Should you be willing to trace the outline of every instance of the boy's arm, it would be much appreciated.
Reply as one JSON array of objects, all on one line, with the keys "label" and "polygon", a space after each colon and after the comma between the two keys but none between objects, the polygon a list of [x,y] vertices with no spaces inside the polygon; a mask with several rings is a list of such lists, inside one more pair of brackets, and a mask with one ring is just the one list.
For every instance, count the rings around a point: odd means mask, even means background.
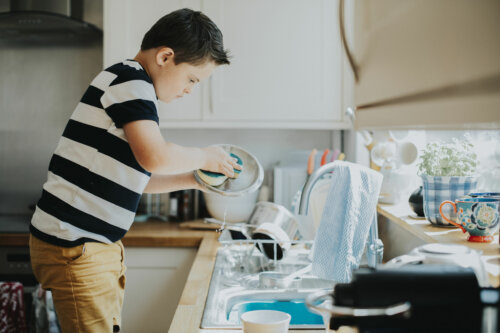
[{"label": "boy's arm", "polygon": [[229,177],[235,176],[232,168],[241,169],[236,160],[221,148],[213,146],[204,148],[197,148],[185,147],[164,141],[158,126],[156,122],[151,120],[139,120],[123,124],[123,129],[135,157],[139,164],[148,171],[154,174],[177,174],[199,169],[222,173]]},{"label": "boy's arm", "polygon": [[188,189],[195,189],[202,190],[201,186],[194,180],[193,172],[188,172],[183,174],[173,175],[166,175],[152,174],[148,184],[144,190],[144,193],[161,193],[170,192]]}]

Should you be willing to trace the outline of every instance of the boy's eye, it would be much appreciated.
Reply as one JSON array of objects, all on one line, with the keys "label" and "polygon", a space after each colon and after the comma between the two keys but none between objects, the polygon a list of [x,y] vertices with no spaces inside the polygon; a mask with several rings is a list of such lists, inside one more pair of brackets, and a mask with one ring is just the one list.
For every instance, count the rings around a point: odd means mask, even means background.
[{"label": "boy's eye", "polygon": [[190,83],[195,83],[195,81],[191,79],[190,78]]}]

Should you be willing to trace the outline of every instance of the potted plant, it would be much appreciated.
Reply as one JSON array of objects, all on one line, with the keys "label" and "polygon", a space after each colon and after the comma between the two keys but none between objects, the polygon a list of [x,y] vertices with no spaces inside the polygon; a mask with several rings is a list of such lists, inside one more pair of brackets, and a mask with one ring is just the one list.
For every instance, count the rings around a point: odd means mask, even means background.
[{"label": "potted plant", "polygon": [[[476,190],[477,182],[476,170],[477,164],[477,155],[473,152],[473,147],[468,138],[464,136],[464,140],[460,140],[453,138],[451,143],[432,142],[426,145],[420,157],[419,171],[423,184],[423,195],[424,211],[426,219],[432,224],[439,226],[453,226],[442,219],[438,209],[442,201],[449,200],[453,201]],[[450,212],[449,213],[453,219],[455,214]]]}]

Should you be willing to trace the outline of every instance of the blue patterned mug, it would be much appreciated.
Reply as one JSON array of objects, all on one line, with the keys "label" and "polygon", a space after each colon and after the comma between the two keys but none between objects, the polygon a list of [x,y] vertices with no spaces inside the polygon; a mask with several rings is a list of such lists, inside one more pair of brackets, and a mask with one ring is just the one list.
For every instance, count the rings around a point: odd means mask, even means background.
[{"label": "blue patterned mug", "polygon": [[[498,230],[499,224],[499,208],[500,200],[493,198],[462,198],[453,202],[448,200],[442,202],[439,209],[442,217],[448,222],[461,228],[465,234],[465,231],[469,233],[468,241],[475,242],[482,242],[487,243],[492,242],[494,238],[493,235]],[[448,218],[442,211],[442,208],[447,204],[452,205],[456,214],[457,214],[456,222]]]},{"label": "blue patterned mug", "polygon": [[[472,192],[474,193],[470,193],[465,196],[464,196],[459,199],[476,198],[491,198],[495,199],[500,200],[500,192]],[[500,204],[499,206],[499,215],[500,213]]]}]

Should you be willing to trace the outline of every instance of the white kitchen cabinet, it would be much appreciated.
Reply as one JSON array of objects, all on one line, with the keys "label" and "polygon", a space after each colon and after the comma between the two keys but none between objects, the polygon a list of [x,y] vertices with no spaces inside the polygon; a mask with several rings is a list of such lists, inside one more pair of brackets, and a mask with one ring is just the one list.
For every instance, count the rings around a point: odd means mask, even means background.
[{"label": "white kitchen cabinet", "polygon": [[212,78],[210,97],[211,103],[205,116],[208,121],[258,121],[263,123],[271,121],[292,123],[311,122],[331,122],[341,122],[342,82],[342,73],[341,44],[338,36],[335,1],[325,0],[304,1],[298,0],[257,0],[253,1],[237,0],[212,0],[202,2],[202,8],[216,23],[223,30],[225,44],[230,50],[233,57],[231,66],[222,66]]},{"label": "white kitchen cabinet", "polygon": [[[356,115],[358,128],[460,128],[481,127],[488,128],[494,123],[500,124],[500,41],[500,2],[495,0],[475,2],[467,0],[426,0],[410,1],[388,0],[367,1],[357,0],[354,4],[354,36],[347,37],[359,79],[354,88],[354,105],[358,111]],[[346,5],[352,5],[352,1],[344,0]]]},{"label": "white kitchen cabinet", "polygon": [[127,57],[135,56],[143,35],[158,18],[173,10],[184,7],[202,10],[216,23],[223,33],[225,47],[231,51],[231,65],[218,67],[212,77],[195,89],[192,95],[165,105],[161,105],[160,114],[161,127],[225,128],[307,128],[336,129],[349,127],[343,116],[344,97],[347,91],[343,84],[343,65],[341,45],[339,38],[336,1],[324,0],[305,1],[301,0],[256,0],[252,1],[234,0],[184,0],[170,1],[148,0],[139,2],[131,0],[109,0],[105,2],[104,21],[104,62],[106,66]]},{"label": "white kitchen cabinet", "polygon": [[126,333],[143,332],[167,332],[170,325],[197,251],[197,248],[175,248],[125,247],[125,263],[127,267],[125,295],[122,314],[122,332]]}]

